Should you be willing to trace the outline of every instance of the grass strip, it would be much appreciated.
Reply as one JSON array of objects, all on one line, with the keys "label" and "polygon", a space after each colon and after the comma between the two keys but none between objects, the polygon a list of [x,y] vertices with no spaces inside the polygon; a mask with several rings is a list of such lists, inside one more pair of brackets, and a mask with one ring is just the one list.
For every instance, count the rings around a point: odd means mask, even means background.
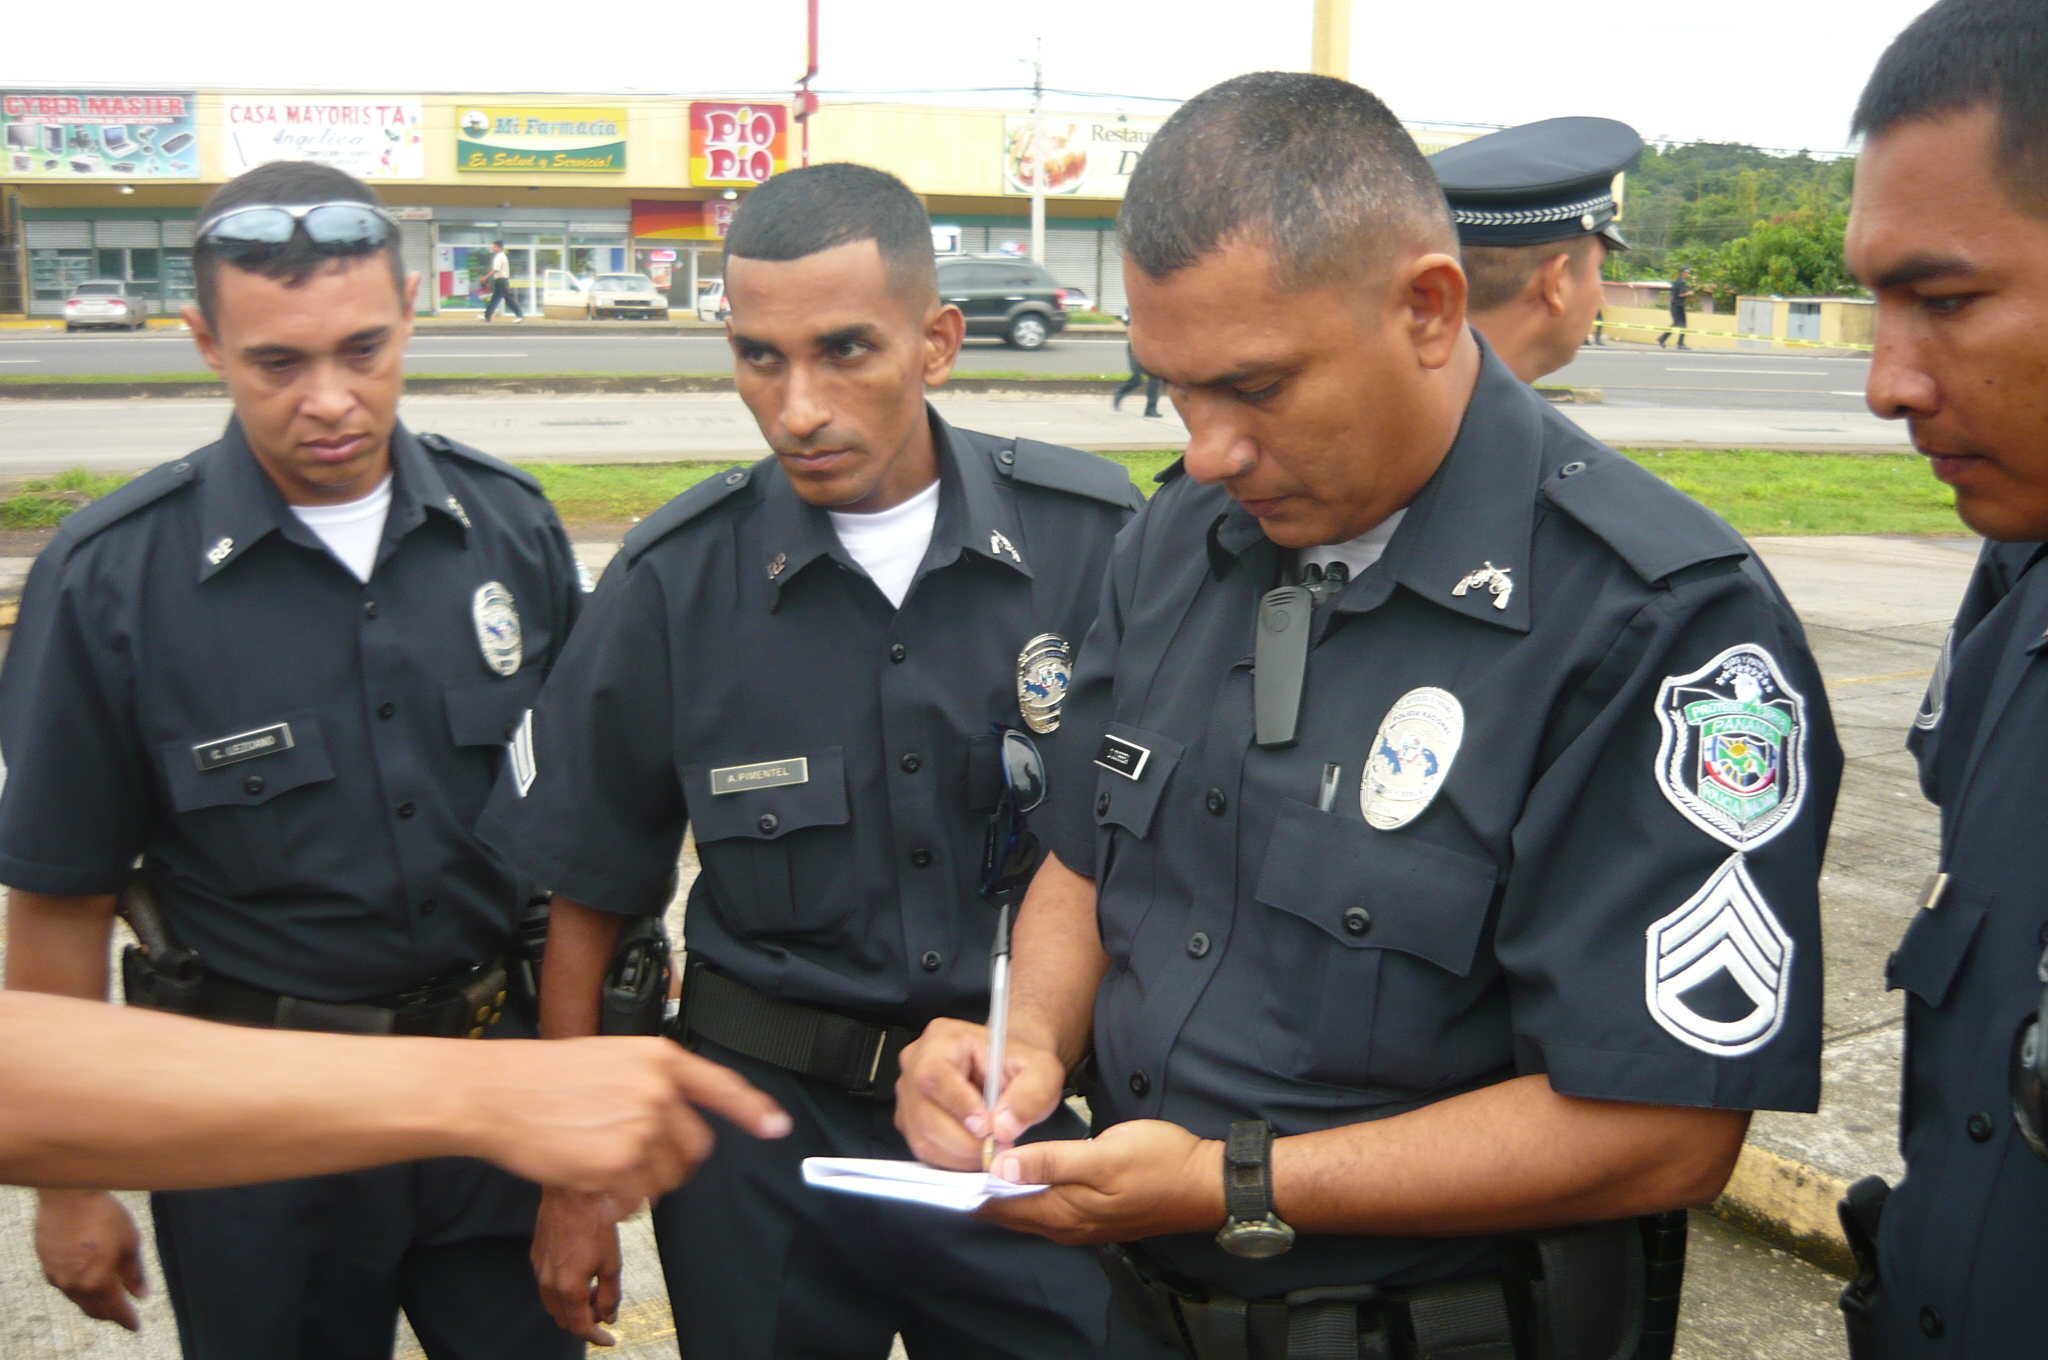
[{"label": "grass strip", "polygon": [[16,494],[0,500],[0,529],[35,529],[54,528],[73,512],[131,480],[129,476],[100,474],[81,469],[72,469],[53,476],[28,480]]}]

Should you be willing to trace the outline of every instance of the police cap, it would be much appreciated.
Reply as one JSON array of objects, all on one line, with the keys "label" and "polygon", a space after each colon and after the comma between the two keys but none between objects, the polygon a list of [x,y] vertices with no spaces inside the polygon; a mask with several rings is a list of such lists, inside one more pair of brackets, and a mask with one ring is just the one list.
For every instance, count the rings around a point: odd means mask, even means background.
[{"label": "police cap", "polygon": [[1562,117],[1509,128],[1439,152],[1429,158],[1451,207],[1461,243],[1470,246],[1517,246],[1543,244],[1597,233],[1624,250],[1628,244],[1614,224],[1617,208],[1612,191],[1613,177],[1636,163],[1645,144],[1633,128],[1616,120],[1588,117]]}]

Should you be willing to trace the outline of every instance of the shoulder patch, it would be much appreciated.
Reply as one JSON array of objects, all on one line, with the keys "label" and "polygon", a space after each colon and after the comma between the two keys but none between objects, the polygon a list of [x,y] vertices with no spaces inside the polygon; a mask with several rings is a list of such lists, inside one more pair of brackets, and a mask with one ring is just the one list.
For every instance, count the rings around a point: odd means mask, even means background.
[{"label": "shoulder patch", "polygon": [[1756,849],[1783,831],[1798,815],[1807,793],[1807,711],[1804,697],[1791,688],[1773,655],[1758,643],[1746,642],[1729,647],[1694,671],[1664,678],[1655,703],[1661,736],[1654,778],[1673,808],[1698,828],[1739,853]]},{"label": "shoulder patch", "polygon": [[434,453],[452,456],[497,473],[517,482],[536,494],[545,494],[538,479],[511,464],[475,448],[436,433],[426,432],[415,436],[421,445]]},{"label": "shoulder patch", "polygon": [[705,478],[652,513],[623,537],[620,552],[630,564],[662,538],[698,517],[748,485],[762,470],[761,464],[751,468],[734,467]]},{"label": "shoulder patch", "polygon": [[[996,455],[998,471],[1017,482],[1088,498],[1126,509],[1140,509],[1145,501],[1122,466],[1108,459],[1069,448],[1020,438]],[[1013,457],[1006,460],[1002,454],[1013,451]]]},{"label": "shoulder patch", "polygon": [[78,510],[66,518],[52,546],[63,545],[67,551],[99,532],[196,480],[198,473],[195,454],[156,467]]},{"label": "shoulder patch", "polygon": [[1569,459],[1538,489],[1541,496],[1609,545],[1645,583],[1657,583],[1688,567],[1713,561],[1750,556],[1750,550],[1741,537],[1717,516],[1623,456],[1598,445],[1571,449]]}]

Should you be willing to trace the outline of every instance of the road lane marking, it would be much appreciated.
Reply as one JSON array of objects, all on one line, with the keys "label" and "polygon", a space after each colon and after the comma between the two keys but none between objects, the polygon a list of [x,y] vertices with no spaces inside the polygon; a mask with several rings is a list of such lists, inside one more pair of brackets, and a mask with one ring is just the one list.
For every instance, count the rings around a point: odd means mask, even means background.
[{"label": "road lane marking", "polygon": [[[1808,370],[1765,370],[1738,368],[1715,368],[1715,372],[1746,375],[1791,376],[1806,376],[1821,377],[1825,375]],[[1670,372],[1686,372],[1690,373],[1699,371],[1696,366],[1668,366],[1665,371]]]},{"label": "road lane marking", "polygon": [[1934,673],[1931,667],[1922,669],[1899,671],[1829,681],[1825,681],[1825,687],[1831,689],[1887,681],[1928,678]]},{"label": "road lane marking", "polygon": [[409,351],[406,358],[523,358],[531,356],[522,352],[505,352],[501,351],[483,352],[435,352]]},{"label": "road lane marking", "polygon": [[42,360],[37,358],[30,358],[26,359],[0,359],[0,363],[11,364],[33,364],[42,362]]}]

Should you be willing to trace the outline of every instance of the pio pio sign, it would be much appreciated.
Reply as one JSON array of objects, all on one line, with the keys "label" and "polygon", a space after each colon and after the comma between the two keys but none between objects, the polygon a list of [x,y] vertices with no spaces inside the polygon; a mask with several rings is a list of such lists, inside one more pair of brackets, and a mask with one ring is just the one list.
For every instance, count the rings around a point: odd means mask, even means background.
[{"label": "pio pio sign", "polygon": [[757,186],[788,167],[789,109],[779,104],[694,102],[690,106],[689,182],[694,187]]}]

